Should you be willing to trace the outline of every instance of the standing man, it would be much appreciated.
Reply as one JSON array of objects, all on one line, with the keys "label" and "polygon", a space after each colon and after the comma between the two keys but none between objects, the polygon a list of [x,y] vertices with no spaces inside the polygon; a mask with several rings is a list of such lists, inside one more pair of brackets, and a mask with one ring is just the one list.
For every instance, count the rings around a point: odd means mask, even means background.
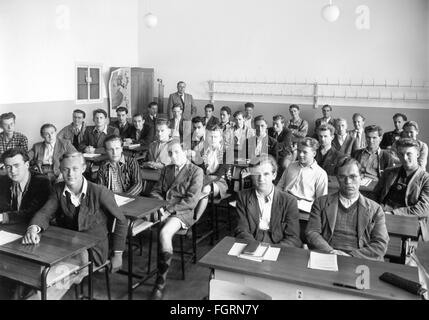
[{"label": "standing man", "polygon": [[323,116],[322,118],[318,118],[315,122],[314,136],[316,139],[318,135],[317,132],[318,127],[322,124],[331,124],[332,126],[336,126],[335,125],[334,119],[331,117],[332,107],[328,104],[327,104],[322,107],[322,112]]},{"label": "standing man", "polygon": [[130,132],[131,126],[128,122],[127,117],[128,113],[128,109],[125,107],[121,106],[116,109],[117,119],[118,120],[114,122],[110,125],[113,127],[118,128],[119,132],[121,138],[124,139],[130,138]]},{"label": "standing man", "polygon": [[365,117],[359,113],[355,113],[352,118],[353,120],[354,130],[349,131],[350,135],[355,139],[356,150],[366,148],[367,144],[366,143],[364,127],[365,127]]},{"label": "standing man", "polygon": [[57,138],[64,140],[69,140],[75,148],[76,150],[79,149],[79,146],[83,139],[83,136],[86,128],[85,121],[86,113],[79,109],[73,110],[72,119],[72,123],[64,128],[58,133]]},{"label": "standing man", "polygon": [[326,195],[315,200],[311,212],[305,234],[310,249],[320,250],[327,253],[382,261],[387,249],[389,239],[385,221],[385,215],[380,205],[360,194],[359,189],[362,177],[360,171],[360,164],[352,158],[345,158],[338,164],[337,175],[340,187],[337,193]]},{"label": "standing man", "polygon": [[393,121],[395,129],[393,131],[385,132],[383,136],[382,140],[380,144],[380,148],[385,149],[390,149],[395,142],[401,138],[401,134],[403,131],[403,126],[407,119],[406,115],[401,113],[396,113],[393,117]]},{"label": "standing man", "polygon": [[0,157],[6,150],[14,148],[20,148],[27,152],[28,150],[28,140],[26,136],[21,133],[15,131],[15,123],[16,117],[14,113],[10,112],[9,113],[5,113],[0,116],[0,125],[3,130],[0,134]]},{"label": "standing man", "polygon": [[338,162],[344,155],[340,152],[332,148],[332,142],[334,138],[334,134],[335,130],[333,126],[329,124],[323,124],[318,127],[318,132],[320,147],[318,148],[317,153],[315,158],[319,166],[323,168],[329,176],[335,175],[335,168]]},{"label": "standing man", "polygon": [[173,106],[178,104],[182,106],[183,114],[183,118],[190,120],[194,116],[196,116],[197,112],[197,108],[194,102],[192,95],[185,93],[186,85],[182,80],[177,83],[177,92],[170,94],[167,106],[170,120],[173,116],[172,111]]},{"label": "standing man", "polygon": [[118,129],[107,124],[107,112],[102,109],[97,109],[93,111],[93,119],[95,126],[88,126],[85,131],[84,136],[82,140],[78,150],[85,153],[98,153],[105,154],[104,141],[108,135],[119,135],[119,131]]},{"label": "standing man", "polygon": [[254,241],[253,240],[292,247],[301,247],[300,233],[299,214],[296,198],[280,190],[274,186],[273,182],[276,178],[277,170],[277,164],[275,159],[268,155],[263,155],[252,159],[250,166],[250,172],[253,184],[253,188],[244,190],[238,193],[237,198],[237,204],[238,224],[235,232],[236,238]]}]

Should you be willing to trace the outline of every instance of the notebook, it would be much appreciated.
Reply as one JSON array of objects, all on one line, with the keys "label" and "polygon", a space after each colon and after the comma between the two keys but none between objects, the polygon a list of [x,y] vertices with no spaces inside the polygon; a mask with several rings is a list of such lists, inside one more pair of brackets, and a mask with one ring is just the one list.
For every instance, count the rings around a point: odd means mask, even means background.
[{"label": "notebook", "polygon": [[333,254],[317,253],[319,252],[310,251],[310,256],[307,267],[313,269],[329,271],[338,271],[337,256],[338,255]]}]

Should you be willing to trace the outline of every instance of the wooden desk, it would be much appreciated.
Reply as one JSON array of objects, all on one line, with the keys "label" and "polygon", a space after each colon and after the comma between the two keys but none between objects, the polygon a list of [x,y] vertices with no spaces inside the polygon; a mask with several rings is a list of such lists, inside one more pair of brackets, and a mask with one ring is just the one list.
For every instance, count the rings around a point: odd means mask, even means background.
[{"label": "wooden desk", "polygon": [[[230,281],[252,287],[270,295],[274,299],[297,299],[298,292],[302,292],[301,299],[334,299],[338,300],[351,299],[419,299],[419,297],[401,289],[379,280],[379,276],[385,272],[390,272],[410,280],[418,282],[418,269],[414,267],[342,256],[338,256],[338,272],[315,270],[307,268],[310,251],[298,248],[282,248],[277,262],[270,261],[258,262],[242,259],[227,254],[236,241],[245,243],[247,241],[226,237],[200,260],[198,264],[213,269],[215,279]],[[358,276],[355,269],[363,264],[369,268],[370,289],[359,290],[333,286],[334,282],[354,285]]]},{"label": "wooden desk", "polygon": [[[41,234],[41,242],[37,245],[21,245],[22,238],[4,245],[0,246],[0,275],[13,280],[17,281],[41,291],[41,296],[43,300],[47,300],[47,289],[73,272],[78,271],[86,267],[89,269],[89,296],[92,300],[92,276],[93,264],[92,253],[90,249],[96,245],[101,239],[87,233],[79,232],[57,227],[51,226]],[[60,278],[53,272],[48,272],[54,267],[65,261],[65,260],[83,252],[84,250],[88,250],[89,254],[89,263],[78,267]],[[0,225],[0,230],[14,233],[24,235],[27,227],[26,225]]]},{"label": "wooden desk", "polygon": [[[133,273],[133,256],[132,239],[146,229],[138,230],[139,223],[142,223],[142,220],[150,221],[151,215],[156,213],[160,208],[165,206],[169,203],[166,201],[153,198],[143,197],[134,197],[134,200],[120,207],[125,216],[129,219],[128,232],[127,236],[128,244],[128,272],[120,271],[128,276],[128,299],[133,300],[133,290],[142,284],[154,274],[154,272],[150,273],[148,270],[148,276],[142,277]],[[133,284],[133,278],[141,279],[137,283]],[[149,260],[151,257],[151,250],[149,253]]]}]

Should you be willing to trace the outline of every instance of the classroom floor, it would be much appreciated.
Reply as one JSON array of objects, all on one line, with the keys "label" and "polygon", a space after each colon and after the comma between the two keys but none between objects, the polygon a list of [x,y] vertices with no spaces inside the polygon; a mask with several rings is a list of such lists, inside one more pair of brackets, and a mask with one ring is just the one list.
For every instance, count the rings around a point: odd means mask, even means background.
[{"label": "classroom floor", "polygon": [[[163,300],[201,300],[208,296],[208,285],[210,270],[190,262],[186,266],[186,280],[181,280],[181,270],[180,255],[175,253],[167,280],[166,292]],[[110,276],[112,300],[124,300],[128,299],[128,293],[127,289],[128,279],[126,275],[117,273]],[[139,255],[139,249],[136,248],[134,252],[134,269],[137,274],[144,274],[147,268],[148,244],[148,233],[143,234],[143,256]],[[107,300],[104,272],[100,272],[94,276],[94,299]],[[133,300],[147,300],[151,294],[156,275],[144,284],[134,290]],[[197,261],[214,246],[210,246],[210,238],[207,238],[197,246]],[[224,237],[231,234],[228,229],[228,225],[223,223],[219,223],[219,241]],[[207,231],[209,227],[209,223],[203,218],[208,216],[206,211],[198,228],[198,233]],[[152,269],[156,268],[156,241],[154,237],[153,245],[152,260]],[[75,292],[72,288],[63,298],[63,300],[75,300]],[[189,236],[184,242],[185,250],[191,247],[191,239]],[[219,219],[225,219],[225,215],[229,212],[219,210]],[[127,270],[127,254],[125,251],[123,260],[124,264],[123,269]],[[174,247],[179,249],[179,240],[177,236],[174,239]],[[215,239],[214,243],[218,243]]]}]

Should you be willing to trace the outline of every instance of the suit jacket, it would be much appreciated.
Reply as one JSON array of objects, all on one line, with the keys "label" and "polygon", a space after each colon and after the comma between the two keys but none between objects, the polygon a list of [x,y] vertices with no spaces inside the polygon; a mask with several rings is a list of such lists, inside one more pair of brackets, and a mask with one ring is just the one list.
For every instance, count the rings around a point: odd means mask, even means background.
[{"label": "suit jacket", "polygon": [[116,128],[119,130],[119,134],[122,139],[130,138],[130,131],[133,126],[128,122],[122,127],[120,126],[119,121],[115,121],[111,123],[111,126]]},{"label": "suit jacket", "polygon": [[154,197],[168,201],[169,203],[165,208],[179,218],[189,226],[193,224],[194,210],[200,199],[201,191],[203,184],[203,170],[197,166],[188,161],[175,178],[175,165],[169,165],[163,168],[161,173],[161,177],[154,187],[150,195]]},{"label": "suit jacket", "polygon": [[320,167],[325,170],[328,175],[328,176],[335,175],[335,169],[338,162],[345,155],[331,147],[325,155],[324,158],[322,155],[319,148],[317,151],[315,159]]},{"label": "suit jacket", "polygon": [[[55,175],[58,176],[61,174],[59,169],[60,165],[60,159],[64,154],[68,153],[72,153],[77,151],[74,147],[69,140],[64,140],[57,138],[54,148],[53,155],[53,170]],[[35,143],[29,153],[30,163],[32,165],[41,166],[43,161],[46,144],[43,142]]]},{"label": "suit jacket", "polygon": [[[183,137],[183,133],[184,119],[182,116],[179,123],[179,131],[180,139],[182,142]],[[170,126],[169,124],[169,128],[171,129],[171,135],[173,135],[173,132],[175,127],[176,119],[173,118],[169,120]]]},{"label": "suit jacket", "polygon": [[219,125],[220,124],[220,120],[217,117],[213,116],[209,119],[208,121],[206,117],[205,119],[206,123],[206,128],[209,129],[215,125]]},{"label": "suit jacket", "polygon": [[350,156],[354,151],[358,149],[357,146],[355,138],[354,138],[349,134],[347,134],[346,138],[341,146],[339,142],[338,136],[336,133],[335,136],[332,142],[332,147],[338,151],[339,151],[345,155]]},{"label": "suit jacket", "polygon": [[133,126],[130,127],[129,132],[129,138],[132,139],[133,143],[135,144],[139,144],[142,146],[147,146],[153,141],[154,137],[153,135],[150,139],[148,132],[149,134],[149,129],[144,125],[142,130],[141,131],[139,139],[137,139],[137,129]]},{"label": "suit jacket", "polygon": [[[274,192],[271,213],[269,235],[273,244],[279,244],[287,246],[301,247],[299,213],[297,205],[297,200],[292,196],[274,187]],[[235,232],[236,237],[242,239],[263,241],[263,231],[259,229],[259,218],[261,214],[255,189],[251,188],[240,191],[237,195],[237,203],[236,207],[238,218],[238,223]]]},{"label": "suit jacket", "polygon": [[[267,153],[271,155],[276,159],[278,158],[278,144],[276,140],[267,134],[263,139],[262,144],[262,148],[261,152],[263,153]],[[257,142],[257,138],[258,137],[255,136],[251,137],[246,140],[247,152],[247,159],[252,159],[254,156],[255,158]]]},{"label": "suit jacket", "polygon": [[[405,200],[406,207],[395,209],[391,212],[395,215],[410,216],[418,216],[421,230],[424,242],[429,240],[429,227],[428,223],[429,211],[429,174],[423,168],[419,167],[407,185]],[[390,189],[398,177],[401,167],[391,167],[393,168],[386,169],[376,186],[373,193],[376,201],[383,204],[386,199]]]},{"label": "suit jacket", "polygon": [[172,162],[168,154],[168,143],[166,143],[161,149],[160,146],[160,141],[154,141],[149,145],[148,156],[148,161],[151,161],[163,163],[164,165],[168,165]]},{"label": "suit jacket", "polygon": [[45,203],[48,199],[51,187],[50,180],[45,175],[35,174],[31,174],[29,184],[26,191],[23,195],[21,202],[20,210],[16,210],[17,208],[12,207],[11,199],[12,195],[11,194],[12,180],[10,180],[8,176],[0,176],[0,213],[6,212],[8,217],[6,223],[12,224],[19,223],[28,223],[33,216]]},{"label": "suit jacket", "polygon": [[355,142],[356,146],[355,148],[356,150],[366,148],[367,146],[366,142],[366,138],[364,130],[362,132],[360,143],[359,142],[357,139],[357,132],[354,128],[353,130],[348,131],[349,135],[352,137],[356,140]]},{"label": "suit jacket", "polygon": [[88,126],[85,131],[83,139],[79,147],[79,151],[84,152],[85,147],[91,146],[95,148],[95,153],[100,153],[105,154],[104,141],[108,135],[118,135],[119,137],[119,131],[117,128],[110,126],[107,127],[107,135],[103,132],[99,135],[98,140],[94,133],[95,126]]},{"label": "suit jacket", "polygon": [[[69,140],[72,144],[73,143],[74,135],[73,124],[71,124],[65,127],[58,133],[57,138],[65,140]],[[77,149],[79,148],[79,144],[80,144],[83,138],[86,127],[85,123],[83,122],[81,131],[79,132],[78,137],[78,144],[73,146]]]},{"label": "suit jacket", "polygon": [[385,132],[383,135],[382,140],[380,143],[380,148],[385,149],[389,149],[396,141],[400,139],[401,135],[401,132],[398,132],[394,130],[393,131]]},{"label": "suit jacket", "polygon": [[[380,150],[379,163],[377,178],[379,179],[383,171],[389,167],[393,166],[394,164],[394,159],[392,155],[389,151],[381,149],[378,150]],[[352,157],[361,163],[363,169],[365,169],[365,165],[362,161],[362,156],[364,152],[367,149],[359,149],[352,153]]]},{"label": "suit jacket", "polygon": [[[385,215],[381,206],[375,202],[360,194],[358,201],[358,220],[357,224],[358,242],[358,249],[348,253],[355,257],[364,258],[374,260],[382,260],[387,250],[389,238],[385,222]],[[335,227],[338,209],[339,193],[334,193],[317,198],[313,204],[305,233],[309,248],[328,252],[333,249],[330,245]]]},{"label": "suit jacket", "polygon": [[183,106],[183,116],[184,118],[189,120],[194,116],[197,114],[197,108],[194,102],[192,95],[185,93],[184,96],[184,104],[180,96],[177,92],[174,93],[170,94],[167,106],[168,114],[170,119],[173,118],[172,111],[172,107],[177,104],[179,104]]},{"label": "suit jacket", "polygon": [[112,234],[112,251],[123,251],[125,248],[125,243],[127,232],[127,220],[115,201],[113,193],[103,186],[87,181],[88,185],[87,192],[81,203],[77,219],[77,229],[75,226],[76,215],[70,210],[67,203],[67,199],[63,194],[65,183],[61,182],[55,184],[47,202],[35,215],[29,224],[39,226],[42,230],[46,230],[49,226],[51,219],[55,218],[56,224],[60,227],[90,234],[99,237],[101,241],[93,248],[95,264],[100,265],[107,260],[109,251],[109,245],[108,236],[109,232],[108,221],[116,218],[116,223],[115,228]]},{"label": "suit jacket", "polygon": [[145,137],[145,141],[149,143],[148,144],[155,140],[156,138],[156,125],[157,117],[154,117],[153,121],[148,113],[144,118],[145,121],[143,129]]},{"label": "suit jacket", "polygon": [[278,156],[282,158],[286,156],[286,150],[291,148],[292,144],[292,137],[293,139],[292,131],[285,127],[284,128],[280,134],[276,137],[276,133],[273,127],[268,128],[268,135],[277,141]]}]

